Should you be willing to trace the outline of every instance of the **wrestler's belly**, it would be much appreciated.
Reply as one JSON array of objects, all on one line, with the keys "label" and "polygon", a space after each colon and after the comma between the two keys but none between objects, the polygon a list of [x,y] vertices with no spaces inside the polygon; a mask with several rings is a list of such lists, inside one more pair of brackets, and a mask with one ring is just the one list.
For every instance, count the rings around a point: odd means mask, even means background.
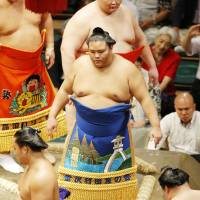
[{"label": "wrestler's belly", "polygon": [[121,102],[123,101],[119,102],[109,98],[102,95],[96,94],[92,94],[90,95],[79,97],[77,97],[78,102],[79,101],[86,106],[91,108],[94,109],[99,109],[108,107],[119,104],[119,103],[123,103]]},{"label": "wrestler's belly", "polygon": [[32,25],[33,26],[24,27],[17,30],[8,34],[4,35],[0,35],[0,43],[3,45],[20,50],[27,51],[35,51],[39,46],[41,42],[41,34],[39,28]]}]

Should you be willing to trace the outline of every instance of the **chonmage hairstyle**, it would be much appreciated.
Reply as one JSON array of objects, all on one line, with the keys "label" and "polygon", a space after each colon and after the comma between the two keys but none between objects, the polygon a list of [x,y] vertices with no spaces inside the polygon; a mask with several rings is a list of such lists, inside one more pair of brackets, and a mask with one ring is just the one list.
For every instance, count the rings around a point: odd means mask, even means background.
[{"label": "chonmage hairstyle", "polygon": [[15,138],[15,142],[20,146],[18,147],[28,146],[32,151],[36,152],[40,152],[42,150],[47,148],[48,146],[39,135],[38,133],[42,132],[41,131],[37,129],[35,129],[31,127],[23,127],[23,128],[17,131],[14,136]]},{"label": "chonmage hairstyle", "polygon": [[178,168],[164,167],[165,168],[161,169],[161,174],[158,180],[163,190],[165,187],[165,186],[169,188],[174,188],[174,187],[183,185],[185,183],[189,183],[189,175],[184,171]]},{"label": "chonmage hairstyle", "polygon": [[116,42],[109,34],[109,33],[105,31],[101,28],[99,27],[97,27],[93,29],[92,35],[88,38],[87,43],[88,46],[90,42],[95,41],[104,41],[109,45],[107,46],[112,47]]}]

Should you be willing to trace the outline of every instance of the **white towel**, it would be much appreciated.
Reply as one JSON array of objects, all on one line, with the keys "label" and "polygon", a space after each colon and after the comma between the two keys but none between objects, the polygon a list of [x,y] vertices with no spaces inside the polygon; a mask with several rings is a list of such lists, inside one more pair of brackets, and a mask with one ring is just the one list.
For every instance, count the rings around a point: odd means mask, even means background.
[{"label": "white towel", "polygon": [[16,162],[9,154],[0,154],[0,166],[1,166],[6,170],[13,173],[19,173],[24,172],[24,170],[22,166],[21,166],[17,163]]}]

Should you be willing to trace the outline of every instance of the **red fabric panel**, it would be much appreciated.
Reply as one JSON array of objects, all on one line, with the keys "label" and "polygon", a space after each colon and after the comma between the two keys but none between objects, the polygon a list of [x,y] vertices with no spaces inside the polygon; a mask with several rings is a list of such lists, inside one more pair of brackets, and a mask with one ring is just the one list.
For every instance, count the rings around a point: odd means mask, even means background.
[{"label": "red fabric panel", "polygon": [[67,9],[67,2],[69,1],[65,0],[25,0],[25,4],[26,8],[36,13],[46,13],[44,12],[56,13],[61,12]]},{"label": "red fabric panel", "polygon": [[135,62],[142,53],[142,51],[144,47],[142,47],[144,46],[140,47],[130,52],[124,53],[116,53],[119,55],[132,62],[135,63]]}]

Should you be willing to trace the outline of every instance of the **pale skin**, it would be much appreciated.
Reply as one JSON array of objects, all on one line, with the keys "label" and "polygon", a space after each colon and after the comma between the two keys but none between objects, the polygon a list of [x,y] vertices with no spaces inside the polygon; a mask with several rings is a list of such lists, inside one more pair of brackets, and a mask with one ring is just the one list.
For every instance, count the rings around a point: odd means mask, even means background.
[{"label": "pale skin", "polygon": [[45,54],[46,56],[46,63],[49,69],[54,63],[55,56],[54,55],[54,47],[53,24],[51,15],[47,13],[41,14],[37,14],[25,9],[24,0],[1,0],[0,3],[0,44],[17,49],[25,51],[29,51],[31,52],[37,50],[42,40],[41,35],[41,30],[45,28],[47,30],[46,41],[45,40],[46,50]]},{"label": "pale skin", "polygon": [[186,51],[187,52],[191,53],[191,40],[193,37],[200,36],[200,24],[192,26],[191,26],[189,30],[188,31],[187,35],[184,42],[183,41],[183,46]]},{"label": "pale skin", "polygon": [[190,184],[186,183],[185,184],[173,188],[169,188],[165,187],[164,191],[166,199],[167,200],[188,200],[190,199],[195,200],[199,200],[200,198],[200,190],[192,190],[189,185]]},{"label": "pale skin", "polygon": [[183,93],[178,94],[176,98],[175,99],[175,109],[181,121],[186,124],[191,121],[193,114],[196,109],[196,106],[193,99],[192,95],[187,92],[183,92]]},{"label": "pale skin", "polygon": [[44,158],[42,153],[40,152],[34,152],[27,146],[19,147],[17,143],[14,142],[13,148],[13,152],[17,160],[22,164],[27,166],[26,170],[25,171],[20,177],[18,184],[19,196],[19,200],[39,200],[37,199],[44,200],[59,200],[58,187],[57,179],[56,174],[52,166],[49,161]]},{"label": "pale skin", "polygon": [[64,82],[58,92],[53,103],[49,116],[47,124],[47,128],[50,135],[55,131],[57,124],[56,117],[61,109],[68,103],[69,99],[68,95],[73,94],[84,104],[95,109],[107,107],[124,102],[129,102],[132,97],[135,96],[141,104],[152,125],[152,134],[157,145],[161,137],[159,122],[156,110],[150,97],[143,78],[139,70],[130,62],[118,55],[112,53],[112,49],[107,45],[105,41],[95,41],[89,43],[89,55],[82,56],[75,61],[67,74]]},{"label": "pale skin", "polygon": [[144,35],[138,24],[132,14],[127,7],[121,4],[121,0],[96,0],[86,6],[80,10],[70,19],[65,28],[61,47],[62,59],[62,63],[65,76],[66,76],[71,67],[74,60],[79,56],[84,53],[88,50],[85,42],[91,33],[94,28],[98,26],[109,32],[109,33],[117,42],[113,49],[113,53],[126,53],[133,50],[134,47],[144,46],[144,49],[142,53],[142,57],[146,63],[150,66],[149,75],[150,79],[154,84],[158,83],[158,73],[156,67],[156,65],[148,45]]}]

